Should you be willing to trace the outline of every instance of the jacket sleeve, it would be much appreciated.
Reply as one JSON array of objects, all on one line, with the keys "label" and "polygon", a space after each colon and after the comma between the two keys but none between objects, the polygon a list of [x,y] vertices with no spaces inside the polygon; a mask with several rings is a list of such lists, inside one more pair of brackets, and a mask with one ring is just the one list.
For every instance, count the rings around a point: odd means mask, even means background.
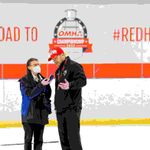
[{"label": "jacket sleeve", "polygon": [[50,99],[52,91],[50,85],[47,85],[45,89],[45,94],[47,99]]},{"label": "jacket sleeve", "polygon": [[30,86],[29,82],[27,81],[21,80],[20,83],[20,87],[22,92],[23,90],[26,95],[27,96],[31,97],[29,98],[32,99],[37,96],[44,91],[45,87],[40,83],[37,84],[34,88]]},{"label": "jacket sleeve", "polygon": [[[49,114],[51,114],[52,113],[52,110],[51,110],[51,100],[50,100],[50,97],[51,97],[51,88],[50,85],[47,85],[44,91],[45,94],[45,98],[43,99],[44,106],[46,107],[46,109],[48,110]],[[45,99],[46,98],[46,99]]]},{"label": "jacket sleeve", "polygon": [[73,76],[73,80],[70,82],[69,83],[69,88],[75,90],[73,89],[77,89],[81,88],[86,85],[87,81],[86,82],[86,77],[82,66],[79,64],[73,64],[71,67],[71,71]]}]

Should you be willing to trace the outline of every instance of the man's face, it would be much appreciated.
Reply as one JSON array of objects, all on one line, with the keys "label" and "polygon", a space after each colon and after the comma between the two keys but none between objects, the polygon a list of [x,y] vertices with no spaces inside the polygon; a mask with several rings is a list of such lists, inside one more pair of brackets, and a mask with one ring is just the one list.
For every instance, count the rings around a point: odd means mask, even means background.
[{"label": "man's face", "polygon": [[53,61],[57,66],[61,66],[60,65],[64,59],[64,57],[62,53],[61,55],[59,55],[54,58],[53,57]]}]

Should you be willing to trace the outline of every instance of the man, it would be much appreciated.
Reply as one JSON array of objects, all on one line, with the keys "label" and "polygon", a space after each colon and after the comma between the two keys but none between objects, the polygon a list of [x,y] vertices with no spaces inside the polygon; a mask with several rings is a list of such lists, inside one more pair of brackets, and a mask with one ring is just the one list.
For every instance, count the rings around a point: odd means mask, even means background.
[{"label": "man", "polygon": [[56,113],[58,124],[58,128],[61,144],[62,150],[82,150],[82,147],[80,137],[80,117],[82,106],[82,96],[81,98],[82,91],[82,87],[86,85],[86,77],[83,70],[82,66],[76,62],[70,59],[71,58],[67,56],[66,57],[64,51],[60,48],[58,47],[52,50],[51,51],[51,56],[49,59],[49,61],[53,60],[54,62],[58,67],[55,74],[56,79],[55,82],[55,105]]}]

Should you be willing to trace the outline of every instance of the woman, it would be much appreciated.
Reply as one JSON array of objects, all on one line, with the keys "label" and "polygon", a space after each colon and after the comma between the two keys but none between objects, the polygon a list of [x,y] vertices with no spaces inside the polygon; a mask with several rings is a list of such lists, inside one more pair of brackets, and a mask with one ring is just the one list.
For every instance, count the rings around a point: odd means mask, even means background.
[{"label": "woman", "polygon": [[34,58],[30,58],[27,62],[26,66],[27,68],[27,75],[26,75],[19,80],[20,84],[20,88],[22,96],[22,111],[21,109],[22,122],[25,133],[24,150],[32,150],[32,138],[34,134],[34,150],[42,150],[43,138],[43,133],[45,124],[48,124],[48,116],[51,112],[51,101],[49,100],[51,96],[51,89],[49,83],[50,83],[49,79],[43,77],[40,73],[41,70],[38,59]]}]

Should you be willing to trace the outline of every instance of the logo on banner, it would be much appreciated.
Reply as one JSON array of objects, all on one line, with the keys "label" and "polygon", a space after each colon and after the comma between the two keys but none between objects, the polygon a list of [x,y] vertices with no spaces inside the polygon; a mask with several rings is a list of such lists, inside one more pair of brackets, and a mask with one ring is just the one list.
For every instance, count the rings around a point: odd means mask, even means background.
[{"label": "logo on banner", "polygon": [[67,9],[66,11],[65,9],[66,16],[58,22],[54,30],[54,37],[51,44],[49,44],[50,49],[53,49],[54,47],[69,48],[73,49],[75,48],[82,49],[82,53],[85,53],[92,52],[92,44],[90,43],[89,42],[87,31],[87,29],[85,25],[80,19],[76,17],[77,15],[77,11],[74,9]]}]

